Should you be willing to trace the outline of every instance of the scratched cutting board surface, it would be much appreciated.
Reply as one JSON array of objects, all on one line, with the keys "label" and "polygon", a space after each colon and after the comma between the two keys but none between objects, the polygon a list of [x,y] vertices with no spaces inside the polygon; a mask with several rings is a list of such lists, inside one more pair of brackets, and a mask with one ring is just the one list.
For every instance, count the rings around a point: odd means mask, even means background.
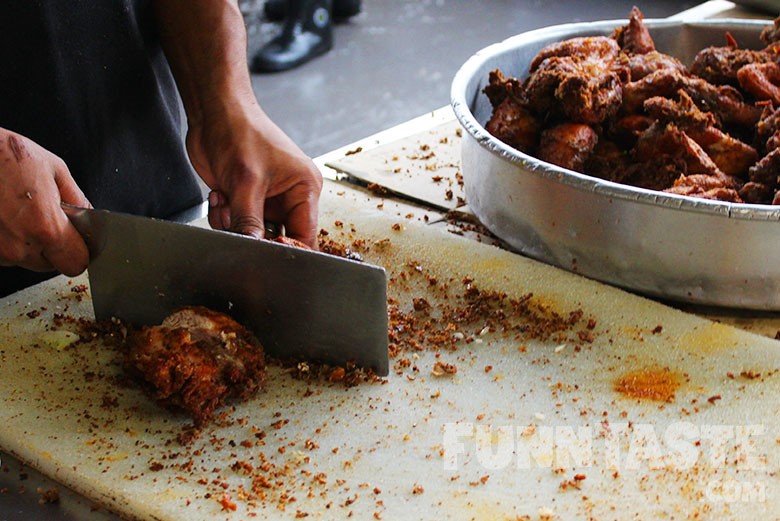
[{"label": "scratched cutting board surface", "polygon": [[328,182],[324,191],[320,224],[333,239],[352,246],[368,260],[388,267],[394,369],[385,381],[348,387],[327,378],[295,379],[289,370],[271,366],[266,391],[247,403],[237,405],[185,446],[178,441],[188,419],[160,409],[143,394],[121,383],[116,352],[101,340],[62,348],[58,315],[90,317],[90,300],[71,290],[87,280],[62,277],[0,301],[0,447],[72,488],[128,518],[149,520],[200,519],[364,519],[776,519],[780,518],[779,342],[706,320],[379,209],[367,195]]},{"label": "scratched cutting board surface", "polygon": [[[454,117],[450,120],[433,127],[368,150],[358,150],[337,160],[325,164],[331,168],[367,183],[374,183],[406,198],[441,211],[459,210],[455,215],[467,216],[471,219],[476,219],[467,204],[463,205],[465,199],[460,174],[461,133],[459,124]],[[772,338],[780,334],[780,313],[770,313],[725,309],[712,309],[688,305],[678,305],[684,310],[717,321]],[[490,241],[484,233],[481,239]],[[452,198],[447,190],[452,190]]]},{"label": "scratched cutting board surface", "polygon": [[462,130],[455,119],[393,142],[366,150],[360,149],[353,150],[342,158],[325,163],[329,167],[369,184],[378,185],[391,192],[422,203],[442,211],[457,210],[466,213],[471,213],[465,205],[465,197],[460,169],[460,149]]}]

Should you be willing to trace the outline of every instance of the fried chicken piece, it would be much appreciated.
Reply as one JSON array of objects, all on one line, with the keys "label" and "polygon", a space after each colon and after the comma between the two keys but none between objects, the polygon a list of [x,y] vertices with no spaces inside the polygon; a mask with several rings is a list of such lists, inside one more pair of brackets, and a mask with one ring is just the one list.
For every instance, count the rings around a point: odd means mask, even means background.
[{"label": "fried chicken piece", "polygon": [[726,202],[739,203],[745,202],[740,197],[738,192],[732,188],[718,187],[706,188],[693,184],[689,185],[685,184],[677,185],[663,191],[663,192],[705,199],[722,201]]},{"label": "fried chicken piece", "polygon": [[740,194],[745,202],[760,204],[780,204],[780,198],[778,191],[780,184],[780,109],[776,109],[770,104],[765,107],[761,118],[756,127],[755,143],[765,151],[765,156],[748,170],[748,181],[740,190]]},{"label": "fried chicken piece", "polygon": [[693,187],[699,190],[704,191],[712,190],[718,188],[735,189],[739,187],[739,181],[730,176],[717,172],[713,174],[693,174],[680,177],[674,183],[673,187]]},{"label": "fried chicken piece", "polygon": [[740,86],[752,95],[758,100],[768,100],[776,105],[780,105],[780,64],[772,62],[770,63],[755,63],[746,65],[738,70],[737,76]]},{"label": "fried chicken piece", "polygon": [[689,137],[683,132],[675,128],[670,123],[659,137],[658,146],[665,146],[664,151],[674,157],[678,157],[686,162],[686,166],[689,173],[676,179],[671,187],[664,189],[665,192],[694,197],[732,202],[742,202],[737,191],[739,184],[738,180],[720,171],[717,166],[701,148]]},{"label": "fried chicken piece", "polygon": [[780,144],[780,109],[775,109],[773,105],[770,103],[765,106],[760,119],[756,126],[755,141],[756,146],[762,149],[767,153],[777,148]]},{"label": "fried chicken piece", "polygon": [[582,173],[585,163],[592,152],[598,141],[598,136],[595,131],[587,125],[574,123],[565,123],[543,131],[537,155],[539,159]]},{"label": "fried chicken piece", "polygon": [[641,79],[627,83],[624,87],[623,104],[622,111],[626,114],[634,114],[643,113],[644,105],[645,101],[653,97],[661,97],[672,98],[682,87],[685,81],[685,75],[664,69],[661,69],[649,74]]},{"label": "fried chicken piece", "polygon": [[622,102],[622,83],[628,79],[628,65],[615,40],[607,37],[581,37],[555,43],[543,48],[532,61],[529,76],[524,84],[529,104],[535,114],[566,119],[573,122],[592,125],[601,123],[616,114]]},{"label": "fried chicken piece", "polygon": [[716,171],[712,173],[706,173],[686,175],[676,179],[672,187],[663,191],[693,197],[739,203],[743,202],[740,197],[737,191],[739,184],[737,180],[730,176],[726,175],[721,172]]},{"label": "fried chicken piece", "polygon": [[590,65],[594,65],[600,68],[596,62],[601,59],[607,62],[615,59],[618,55],[620,50],[619,46],[615,40],[611,38],[603,36],[595,36],[593,37],[577,37],[550,44],[539,51],[532,61],[529,68],[529,72],[533,73],[541,66],[544,61],[554,57],[570,57],[579,60],[586,60]]},{"label": "fried chicken piece", "polygon": [[760,35],[760,39],[770,47],[775,43],[780,42],[780,17],[774,19],[773,24],[765,27],[762,31]]},{"label": "fried chicken piece", "polygon": [[672,186],[675,180],[687,174],[688,168],[685,158],[685,154],[653,153],[653,146],[663,146],[663,139],[656,139],[659,125],[650,117],[634,115],[623,118],[615,124],[624,128],[618,132],[632,133],[633,141],[637,143],[640,136],[644,136],[643,143],[639,145],[639,154],[634,147],[629,151],[622,149],[618,144],[601,138],[586,164],[586,172],[604,179],[615,182],[652,190],[663,190]]},{"label": "fried chicken piece", "polygon": [[254,335],[228,316],[202,307],[186,307],[168,316],[161,325],[145,327],[129,335],[123,363],[129,372],[144,382],[159,404],[171,409],[182,409],[190,415],[198,427],[205,425],[212,417],[215,410],[227,399],[245,400],[263,387],[266,378],[264,350]]},{"label": "fried chicken piece", "polygon": [[585,173],[603,179],[614,182],[627,184],[626,180],[631,164],[631,159],[629,154],[615,142],[605,139],[602,135],[599,139],[595,147],[585,163]]},{"label": "fried chicken piece", "polygon": [[631,81],[636,81],[641,79],[656,71],[661,70],[668,69],[677,71],[682,74],[687,74],[688,72],[684,64],[674,57],[654,50],[644,54],[636,54],[630,55],[628,63],[630,71],[630,77]]},{"label": "fried chicken piece", "polygon": [[775,190],[768,186],[760,183],[749,181],[740,188],[738,192],[740,197],[745,203],[758,204],[768,204],[772,201]]},{"label": "fried chicken piece", "polygon": [[628,25],[616,28],[612,36],[618,43],[622,51],[628,55],[628,64],[630,72],[630,81],[639,80],[657,70],[666,69],[673,69],[687,74],[687,69],[678,59],[666,54],[657,51],[653,40],[644,22],[644,18],[640,10],[635,6],[630,13]]},{"label": "fried chicken piece", "polygon": [[654,119],[644,114],[630,114],[614,120],[608,128],[609,135],[626,148],[630,148],[634,146],[639,136],[654,124]]},{"label": "fried chicken piece", "polygon": [[[654,164],[653,170],[665,174],[662,178],[657,180],[645,179],[640,186],[652,189],[661,190],[669,188],[674,180],[687,175],[694,174],[722,175],[717,166],[701,148],[698,144],[673,124],[656,123],[640,136],[633,151],[635,160],[640,164]],[[669,179],[673,172],[677,174],[674,178]]]},{"label": "fried chicken piece", "polygon": [[690,129],[702,129],[713,126],[717,124],[717,119],[712,113],[703,111],[699,109],[688,94],[683,90],[677,92],[678,99],[670,98],[659,96],[653,97],[646,100],[643,105],[644,110],[650,117],[663,123],[673,123],[678,127],[687,131]]},{"label": "fried chicken piece", "polygon": [[522,83],[519,79],[511,77],[506,77],[500,69],[495,69],[489,73],[488,84],[483,90],[490,102],[493,108],[497,107],[508,97],[513,97],[518,103],[523,105],[527,104],[527,98]]},{"label": "fried chicken piece", "polygon": [[697,54],[691,67],[691,73],[715,85],[729,85],[739,88],[738,71],[743,67],[751,64],[772,62],[774,58],[773,54],[764,50],[739,49],[736,41],[730,33],[726,33],[727,47],[709,47],[701,50]]},{"label": "fried chicken piece", "polygon": [[699,173],[708,173],[717,170],[717,167],[700,147],[682,131],[672,124],[654,124],[640,136],[634,149],[635,159],[641,163],[650,161],[663,156],[675,159],[681,159],[686,166],[686,172]]},{"label": "fried chicken piece", "polygon": [[687,168],[685,161],[678,157],[662,156],[651,158],[642,162],[631,162],[623,171],[618,172],[614,181],[629,185],[652,190],[662,191],[672,186],[675,180],[685,175]]},{"label": "fried chicken piece", "polygon": [[638,7],[634,6],[631,11],[629,17],[629,23],[625,26],[614,29],[613,37],[618,43],[623,51],[632,54],[645,54],[655,50],[655,44],[644,22],[644,17]]},{"label": "fried chicken piece", "polygon": [[733,124],[745,127],[754,127],[761,114],[761,109],[744,102],[743,97],[737,89],[729,86],[715,86],[700,78],[688,76],[678,71],[670,69],[663,69],[654,72],[640,80],[631,82],[625,85],[623,91],[623,109],[625,113],[636,113],[642,111],[645,100],[657,96],[672,98],[681,90],[685,91],[702,111],[714,113],[719,119],[721,124]]},{"label": "fried chicken piece", "polygon": [[274,242],[303,249],[312,250],[309,246],[302,242],[296,239],[284,235],[280,235],[269,240]]},{"label": "fried chicken piece", "polygon": [[767,140],[765,148],[766,152],[768,153],[780,147],[780,132],[776,132]]},{"label": "fried chicken piece", "polygon": [[682,130],[700,146],[713,161],[721,171],[730,176],[746,177],[748,168],[758,160],[758,154],[755,149],[715,127],[716,119],[711,113],[703,112],[695,105],[693,101],[684,91],[679,91],[679,101],[661,97],[649,98],[644,105],[645,111],[661,123],[673,123]]},{"label": "fried chicken piece", "polygon": [[692,129],[688,134],[696,143],[700,145],[721,171],[730,176],[746,178],[749,169],[758,159],[758,153],[755,148],[737,139],[715,127],[709,127],[701,129]]},{"label": "fried chicken piece", "polygon": [[486,125],[486,130],[498,139],[518,150],[528,153],[534,153],[538,144],[540,130],[538,121],[526,107],[527,102],[521,85],[515,78],[505,78],[501,71],[495,70],[490,73],[489,84],[484,90],[494,108],[490,119]]},{"label": "fried chicken piece", "polygon": [[752,182],[760,183],[772,188],[777,188],[778,186],[780,171],[780,149],[774,149],[765,156],[752,167],[749,170],[749,180]]},{"label": "fried chicken piece", "polygon": [[489,133],[508,145],[522,152],[533,154],[536,149],[539,138],[539,125],[536,119],[530,112],[510,98],[506,98],[493,112],[491,118],[486,125],[486,129]]},{"label": "fried chicken piece", "polygon": [[730,177],[725,175],[700,146],[684,132],[671,123],[665,125],[658,122],[640,136],[634,149],[635,158],[640,163],[654,160],[660,157],[664,157],[674,160],[681,160],[685,165],[685,170],[689,176],[696,174],[703,174],[720,178]]}]

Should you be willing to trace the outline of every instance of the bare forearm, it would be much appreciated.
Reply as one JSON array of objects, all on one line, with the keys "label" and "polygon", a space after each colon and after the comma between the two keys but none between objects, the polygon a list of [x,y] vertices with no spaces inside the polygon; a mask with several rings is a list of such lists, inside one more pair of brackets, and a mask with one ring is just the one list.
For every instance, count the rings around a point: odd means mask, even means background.
[{"label": "bare forearm", "polygon": [[194,168],[212,191],[210,195],[209,222],[214,228],[231,230],[259,238],[263,236],[265,218],[285,225],[289,236],[315,248],[319,196],[322,186],[321,174],[312,162],[259,107],[251,85],[246,56],[246,33],[242,16],[234,0],[154,0],[163,45],[183,99],[189,123],[186,140],[187,149]]},{"label": "bare forearm", "polygon": [[213,112],[236,110],[238,104],[256,104],[247,66],[245,25],[236,1],[230,0],[155,0],[155,7],[162,44],[180,90],[190,124],[199,124]]}]

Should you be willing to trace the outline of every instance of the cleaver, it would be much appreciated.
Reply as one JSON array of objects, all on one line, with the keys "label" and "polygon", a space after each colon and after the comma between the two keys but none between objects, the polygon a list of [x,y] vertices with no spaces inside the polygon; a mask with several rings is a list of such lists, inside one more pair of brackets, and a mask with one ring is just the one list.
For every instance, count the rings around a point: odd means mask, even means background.
[{"label": "cleaver", "polygon": [[156,219],[100,210],[85,209],[63,204],[64,211],[87,244],[90,255],[88,273],[96,320],[115,318],[138,325],[156,325],[178,307],[200,305],[226,313],[253,331],[271,356],[283,359],[314,361],[342,366],[351,361],[384,377],[389,371],[387,324],[386,276],[383,268],[318,252],[236,234]]}]

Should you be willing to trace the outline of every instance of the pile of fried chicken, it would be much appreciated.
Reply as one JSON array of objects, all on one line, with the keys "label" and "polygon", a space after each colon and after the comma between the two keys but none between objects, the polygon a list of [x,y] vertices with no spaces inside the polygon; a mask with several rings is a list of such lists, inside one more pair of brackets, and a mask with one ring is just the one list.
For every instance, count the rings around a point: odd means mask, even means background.
[{"label": "pile of fried chicken", "polygon": [[633,7],[628,24],[615,29],[611,36],[578,37],[546,46],[533,58],[526,80],[506,76],[499,70],[492,71],[485,92],[494,110],[486,128],[492,135],[514,148],[555,165],[611,181],[670,193],[739,203],[780,204],[780,55],[780,17],[759,36],[766,46],[760,50],[740,49],[734,38],[726,33],[726,46],[701,49],[690,68],[672,56],[657,51],[639,8]]}]

